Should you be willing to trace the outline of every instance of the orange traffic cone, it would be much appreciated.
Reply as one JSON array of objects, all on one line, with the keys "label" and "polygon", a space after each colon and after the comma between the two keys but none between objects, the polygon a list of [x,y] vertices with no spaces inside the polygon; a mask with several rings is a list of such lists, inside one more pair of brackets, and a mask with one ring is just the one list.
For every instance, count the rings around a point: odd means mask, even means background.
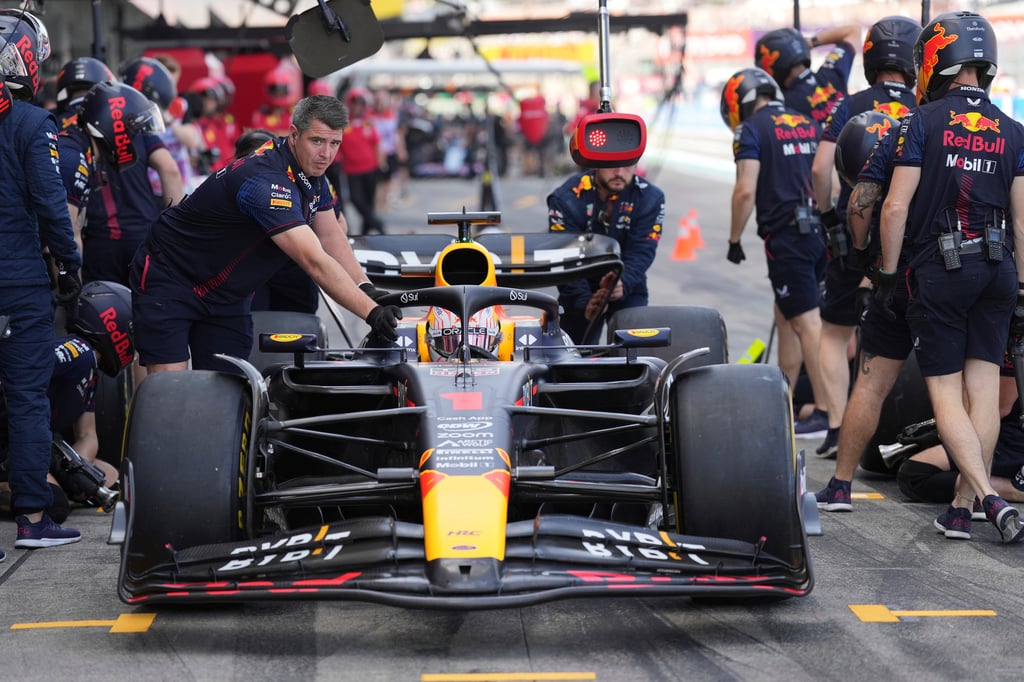
[{"label": "orange traffic cone", "polygon": [[675,245],[671,258],[674,260],[691,261],[696,259],[696,249],[706,247],[701,235],[699,226],[696,221],[696,211],[692,208],[686,217],[680,218],[679,228]]}]

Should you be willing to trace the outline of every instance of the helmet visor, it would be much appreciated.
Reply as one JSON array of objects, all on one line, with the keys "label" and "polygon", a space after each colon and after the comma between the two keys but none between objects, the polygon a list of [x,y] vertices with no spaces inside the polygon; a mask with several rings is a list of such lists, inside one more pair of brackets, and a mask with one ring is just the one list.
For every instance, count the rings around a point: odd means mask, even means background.
[{"label": "helmet visor", "polygon": [[13,41],[8,41],[0,50],[0,74],[7,76],[17,76],[26,77],[28,74],[23,60],[18,50]]},{"label": "helmet visor", "polygon": [[139,134],[156,135],[161,135],[166,131],[163,115],[159,108],[155,102],[150,101],[147,108],[133,115],[126,117],[126,126],[130,135],[134,136]]}]

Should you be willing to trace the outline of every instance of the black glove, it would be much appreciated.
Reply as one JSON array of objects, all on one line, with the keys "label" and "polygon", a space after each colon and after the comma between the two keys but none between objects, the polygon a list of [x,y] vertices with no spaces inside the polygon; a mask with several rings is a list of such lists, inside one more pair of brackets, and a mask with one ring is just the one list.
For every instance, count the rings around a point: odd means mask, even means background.
[{"label": "black glove", "polygon": [[397,339],[396,331],[398,320],[402,318],[402,312],[400,308],[396,306],[382,306],[378,305],[370,311],[366,318],[366,322],[371,328],[372,333],[377,335],[388,341],[393,341]]},{"label": "black glove", "polygon": [[1018,293],[1017,301],[1011,321],[1010,330],[1011,335],[1015,337],[1024,336],[1024,294]]},{"label": "black glove", "polygon": [[899,273],[888,273],[878,268],[876,272],[875,287],[873,301],[879,307],[879,311],[889,320],[896,320],[896,314],[891,308],[893,293],[899,278]]},{"label": "black glove", "polygon": [[868,248],[860,249],[854,247],[852,250],[853,266],[857,271],[862,272],[871,280],[874,276],[876,268],[870,252]]},{"label": "black glove", "polygon": [[367,296],[376,301],[385,296],[389,295],[390,292],[376,288],[372,282],[367,281],[359,284],[359,287]]},{"label": "black glove", "polygon": [[727,259],[734,264],[740,264],[746,257],[743,249],[739,241],[735,242],[729,241],[729,246],[727,255]]},{"label": "black glove", "polygon": [[873,290],[869,287],[858,287],[856,294],[855,314],[857,319],[860,320],[865,310],[866,310],[873,295]]},{"label": "black glove", "polygon": [[58,303],[66,305],[74,302],[80,293],[82,288],[81,278],[78,270],[69,270],[62,264],[58,262],[57,267],[58,272],[57,277],[57,293],[55,298]]},{"label": "black glove", "polygon": [[835,208],[834,207],[820,214],[820,223],[826,228],[831,228],[839,225],[841,221]]}]

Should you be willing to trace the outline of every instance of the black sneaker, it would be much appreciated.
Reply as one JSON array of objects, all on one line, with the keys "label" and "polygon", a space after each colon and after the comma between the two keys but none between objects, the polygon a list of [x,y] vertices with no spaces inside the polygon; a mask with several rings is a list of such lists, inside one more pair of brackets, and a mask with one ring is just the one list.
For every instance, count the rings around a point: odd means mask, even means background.
[{"label": "black sneaker", "polygon": [[982,504],[976,495],[972,507],[972,521],[988,521]]},{"label": "black sneaker", "polygon": [[955,508],[950,505],[947,510],[938,516],[933,523],[936,529],[944,534],[946,538],[955,539],[963,539],[967,540],[971,539],[971,510],[966,508]]},{"label": "black sneaker", "polygon": [[828,432],[828,417],[827,413],[819,409],[815,408],[811,415],[807,418],[803,420],[797,420],[794,425],[794,434],[796,438],[807,439],[813,439],[825,437]]},{"label": "black sneaker", "polygon": [[824,440],[822,444],[816,449],[815,454],[819,457],[825,459],[835,459],[838,451],[838,443],[839,427],[835,428],[829,428]]},{"label": "black sneaker", "polygon": [[57,524],[44,512],[41,521],[32,524],[25,516],[16,516],[17,530],[17,538],[15,544],[15,548],[25,548],[29,549],[50,547],[78,542],[83,538],[76,529],[63,528]]},{"label": "black sneaker", "polygon": [[990,495],[985,497],[982,503],[986,516],[996,527],[1000,534],[1003,543],[1012,543],[1024,540],[1024,524],[1022,524],[1018,510],[1010,505],[1001,498],[995,495]]},{"label": "black sneaker", "polygon": [[847,512],[852,511],[851,494],[851,482],[837,479],[833,476],[830,480],[826,488],[816,493],[816,497],[817,507],[825,511],[836,512]]},{"label": "black sneaker", "polygon": [[2,562],[6,559],[6,555],[4,551],[2,550],[0,550],[0,562]]}]

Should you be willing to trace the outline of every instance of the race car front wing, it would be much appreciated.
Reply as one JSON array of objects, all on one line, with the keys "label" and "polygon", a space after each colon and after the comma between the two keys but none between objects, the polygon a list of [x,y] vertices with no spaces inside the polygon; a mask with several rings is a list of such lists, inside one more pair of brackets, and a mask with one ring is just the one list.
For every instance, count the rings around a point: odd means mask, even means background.
[{"label": "race car front wing", "polygon": [[[253,540],[178,549],[167,546],[165,557],[148,557],[153,567],[137,574],[129,569],[132,550],[129,537],[123,550],[118,595],[128,604],[283,599],[352,599],[403,607],[471,610],[525,606],[564,598],[636,594],[711,596],[791,597],[809,594],[813,584],[809,555],[804,551],[802,565],[792,566],[763,551],[764,541],[756,544],[731,539],[694,537],[574,516],[540,515],[535,519],[507,524],[505,561],[485,559],[425,560],[422,526],[385,517],[340,521]],[[473,547],[472,538],[467,538],[467,551]]]}]

